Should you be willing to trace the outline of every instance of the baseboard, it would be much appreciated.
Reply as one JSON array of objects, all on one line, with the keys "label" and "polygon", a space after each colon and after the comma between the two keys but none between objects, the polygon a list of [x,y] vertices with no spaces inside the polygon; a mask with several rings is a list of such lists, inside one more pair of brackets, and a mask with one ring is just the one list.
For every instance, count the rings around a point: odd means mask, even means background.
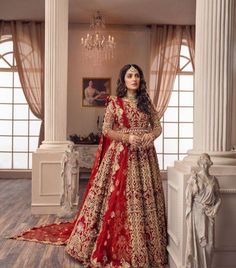
[{"label": "baseboard", "polygon": [[2,170],[4,169],[0,170],[0,179],[31,179],[32,177],[32,171],[30,170]]},{"label": "baseboard", "polygon": [[34,214],[58,214],[61,210],[61,209],[60,205],[54,204],[31,204],[31,213]]}]

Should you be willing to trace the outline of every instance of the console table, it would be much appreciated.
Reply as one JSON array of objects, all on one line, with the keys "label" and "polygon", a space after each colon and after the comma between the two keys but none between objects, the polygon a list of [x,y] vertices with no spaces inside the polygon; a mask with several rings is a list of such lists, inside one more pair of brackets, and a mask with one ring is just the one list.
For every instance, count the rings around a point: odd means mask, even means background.
[{"label": "console table", "polygon": [[82,171],[84,173],[90,173],[92,167],[95,159],[96,153],[98,146],[97,144],[76,144],[74,145],[75,149],[79,152],[79,168],[80,166],[79,179],[80,179]]}]

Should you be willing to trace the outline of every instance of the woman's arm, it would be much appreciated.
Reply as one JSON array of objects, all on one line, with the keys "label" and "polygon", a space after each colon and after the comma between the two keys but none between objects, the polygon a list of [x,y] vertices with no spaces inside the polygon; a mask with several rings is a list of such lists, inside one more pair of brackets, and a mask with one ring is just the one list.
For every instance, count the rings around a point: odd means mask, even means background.
[{"label": "woman's arm", "polygon": [[157,111],[153,108],[150,118],[151,130],[149,133],[144,134],[142,138],[143,144],[144,147],[148,146],[158,137],[159,137],[162,131],[162,128],[160,123],[159,118]]},{"label": "woman's arm", "polygon": [[113,129],[115,118],[115,105],[113,100],[111,100],[107,106],[104,118],[103,126],[102,131],[103,135],[109,137],[109,138],[117,141],[121,141],[125,143],[129,143],[129,134],[121,133],[118,132],[114,130]]},{"label": "woman's arm", "polygon": [[136,146],[140,145],[141,141],[141,138],[133,134],[121,133],[113,129],[115,118],[115,106],[114,101],[110,101],[106,109],[105,115],[104,118],[103,128],[102,131],[103,135],[108,137],[111,139]]},{"label": "woman's arm", "polygon": [[153,135],[154,139],[155,139],[160,136],[160,135],[162,131],[162,129],[159,118],[157,111],[154,111],[152,115],[151,116],[151,121],[152,131],[150,133]]}]

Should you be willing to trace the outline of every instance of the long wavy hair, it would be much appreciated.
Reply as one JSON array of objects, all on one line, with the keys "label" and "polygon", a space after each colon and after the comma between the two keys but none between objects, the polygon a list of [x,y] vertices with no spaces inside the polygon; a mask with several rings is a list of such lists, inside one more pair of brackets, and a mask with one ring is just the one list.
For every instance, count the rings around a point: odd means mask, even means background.
[{"label": "long wavy hair", "polygon": [[117,82],[116,95],[121,98],[125,96],[127,92],[127,89],[125,85],[125,80],[124,80],[126,72],[133,66],[136,70],[138,70],[140,77],[140,83],[139,87],[136,92],[137,102],[137,106],[138,110],[145,113],[150,115],[153,108],[153,106],[149,96],[147,92],[146,81],[145,81],[142,69],[137,65],[135,64],[128,64],[124,66],[123,66],[121,70],[120,69],[119,77]]}]

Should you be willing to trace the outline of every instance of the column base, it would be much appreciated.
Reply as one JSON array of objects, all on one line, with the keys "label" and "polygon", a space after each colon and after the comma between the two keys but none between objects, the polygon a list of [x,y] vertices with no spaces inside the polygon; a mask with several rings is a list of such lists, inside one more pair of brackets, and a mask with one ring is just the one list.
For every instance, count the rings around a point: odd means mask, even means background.
[{"label": "column base", "polygon": [[236,152],[234,151],[216,152],[197,151],[193,150],[189,150],[188,152],[188,156],[187,156],[182,160],[185,162],[189,162],[190,165],[196,164],[199,158],[199,157],[202,153],[206,153],[209,154],[214,165],[227,165],[236,166]]},{"label": "column base", "polygon": [[57,151],[64,152],[67,148],[69,144],[75,144],[71,141],[65,140],[67,141],[43,141],[39,148],[37,150],[38,153],[48,151],[54,151],[52,152]]},{"label": "column base", "polygon": [[40,148],[33,154],[32,161],[32,195],[31,212],[34,214],[57,214],[60,210],[60,196],[62,191],[62,187],[61,170],[62,170],[61,163],[62,157],[69,144],[74,144],[70,141],[44,141]]},{"label": "column base", "polygon": [[37,204],[32,203],[31,206],[31,214],[36,215],[54,214],[58,214],[60,212],[61,208],[59,204],[58,205],[48,204],[41,204],[37,203]]}]

